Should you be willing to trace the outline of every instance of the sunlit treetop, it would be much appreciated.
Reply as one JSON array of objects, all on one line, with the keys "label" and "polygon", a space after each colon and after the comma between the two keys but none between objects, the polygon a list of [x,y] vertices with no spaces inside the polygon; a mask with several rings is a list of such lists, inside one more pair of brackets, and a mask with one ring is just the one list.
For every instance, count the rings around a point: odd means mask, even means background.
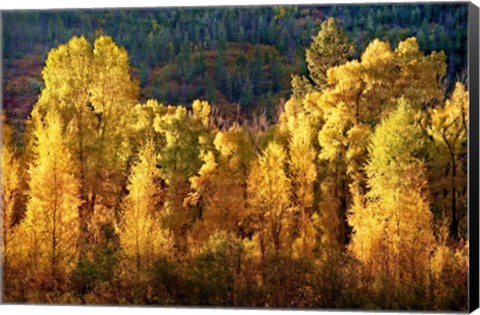
[{"label": "sunlit treetop", "polygon": [[232,126],[228,131],[218,132],[215,137],[214,141],[214,145],[220,154],[219,159],[224,163],[226,163],[231,171],[240,171],[245,172],[248,170],[250,162],[254,157],[252,140],[242,128],[238,126]]},{"label": "sunlit treetop", "polygon": [[404,41],[400,42],[397,49],[392,50],[387,42],[376,40],[369,44],[359,60],[354,60],[343,65],[329,69],[327,78],[328,86],[322,97],[325,105],[333,106],[340,101],[346,102],[355,119],[371,124],[376,123],[384,110],[390,110],[395,107],[395,99],[402,97],[407,98],[414,106],[419,107],[425,105],[432,106],[441,99],[442,91],[438,81],[446,74],[446,58],[444,52],[434,52],[426,56],[420,50],[415,38],[409,38]]},{"label": "sunlit treetop", "polygon": [[[412,170],[412,165],[424,164],[421,154],[422,150],[426,144],[426,133],[418,123],[418,114],[406,100],[402,99],[398,103],[398,108],[387,117],[376,129],[371,138],[371,143],[369,147],[369,162],[366,168],[370,180],[370,184],[379,187],[390,187],[393,189],[401,184],[405,184]],[[373,189],[371,193],[376,192]]]},{"label": "sunlit treetop", "polygon": [[208,102],[206,101],[195,100],[192,105],[193,113],[196,118],[201,121],[202,125],[206,128],[208,127],[209,121],[209,117],[211,109],[211,108]]},{"label": "sunlit treetop", "polygon": [[[432,123],[432,127],[429,132],[435,137],[442,141],[445,140],[452,143],[465,136],[468,128],[469,110],[468,92],[465,90],[465,86],[461,83],[457,82],[454,90],[450,98],[446,100],[445,105],[443,107],[436,107],[431,110]],[[456,146],[461,143],[455,143]]]}]

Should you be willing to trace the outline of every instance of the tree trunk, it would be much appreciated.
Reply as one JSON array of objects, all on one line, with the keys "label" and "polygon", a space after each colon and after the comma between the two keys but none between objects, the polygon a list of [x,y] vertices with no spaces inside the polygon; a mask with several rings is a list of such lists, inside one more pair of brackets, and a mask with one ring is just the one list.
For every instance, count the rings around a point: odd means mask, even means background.
[{"label": "tree trunk", "polygon": [[455,181],[456,177],[456,161],[455,156],[451,155],[452,161],[452,166],[451,187],[451,217],[450,235],[453,240],[456,240],[458,237],[458,225],[459,223],[457,218],[456,203],[456,185]]}]

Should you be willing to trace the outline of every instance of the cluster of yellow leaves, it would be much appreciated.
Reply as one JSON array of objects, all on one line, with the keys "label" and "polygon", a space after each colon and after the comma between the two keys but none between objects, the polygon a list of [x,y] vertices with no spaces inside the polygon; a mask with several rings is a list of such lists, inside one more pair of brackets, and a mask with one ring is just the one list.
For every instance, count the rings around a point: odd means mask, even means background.
[{"label": "cluster of yellow leaves", "polygon": [[136,263],[136,272],[138,273],[142,268],[151,267],[155,260],[159,257],[171,257],[173,254],[173,239],[168,231],[161,226],[159,200],[161,200],[161,193],[158,183],[159,173],[156,167],[156,154],[153,141],[148,141],[140,152],[138,162],[133,166],[129,180],[128,188],[129,192],[124,201],[123,206],[123,218],[120,224],[119,235],[121,245],[127,260],[127,267],[132,260]]},{"label": "cluster of yellow leaves", "polygon": [[3,142],[1,152],[1,188],[2,194],[1,213],[2,211],[3,241],[2,248],[3,266],[8,267],[8,263],[7,261],[10,255],[10,251],[12,239],[15,235],[14,231],[15,227],[16,209],[17,202],[21,192],[20,187],[21,174],[20,171],[20,164],[15,154],[16,153],[14,147],[11,142],[11,130],[5,123],[5,116],[2,114],[2,138]]},{"label": "cluster of yellow leaves", "polygon": [[[460,187],[465,187],[467,172],[465,160],[467,155],[468,111],[468,94],[463,84],[457,83],[453,92],[449,99],[446,100],[444,106],[439,106],[434,108],[430,111],[431,123],[427,131],[434,138],[434,145],[431,149],[436,169],[446,170],[437,174],[433,174],[432,179],[434,191],[439,192],[449,190],[448,196],[442,193],[435,194],[435,203],[440,209],[442,215],[450,217],[451,222],[450,235],[456,239],[460,224],[460,229],[465,232],[466,230],[466,213],[458,213],[457,208],[465,208],[467,203],[466,196],[466,190]],[[446,173],[448,176],[441,176]]]},{"label": "cluster of yellow leaves", "polygon": [[292,188],[292,210],[298,212],[300,216],[300,223],[298,227],[299,233],[298,239],[302,241],[302,254],[309,256],[312,252],[315,231],[312,225],[311,219],[314,197],[314,183],[317,177],[316,162],[317,152],[313,144],[314,136],[314,130],[309,123],[304,112],[297,115],[288,117],[287,127],[289,132],[289,144],[288,142],[289,156],[288,164]]},{"label": "cluster of yellow leaves", "polygon": [[[452,96],[443,104],[439,80],[446,72],[445,54],[434,52],[426,56],[420,51],[415,38],[405,39],[393,51],[387,42],[374,39],[358,60],[348,61],[354,48],[337,28],[332,19],[328,19],[306,55],[313,85],[305,77],[293,79],[301,90],[288,101],[276,127],[256,119],[257,127],[233,125],[220,131],[211,118],[212,107],[208,102],[197,100],[190,107],[165,105],[153,100],[138,105],[138,83],[130,77],[127,52],[105,36],[98,38],[92,47],[85,38],[75,37],[49,53],[43,75],[46,84],[30,118],[28,151],[28,196],[25,217],[18,227],[14,225],[16,200],[19,193],[21,169],[14,149],[8,145],[2,146],[2,185],[4,236],[3,254],[37,274],[49,275],[57,282],[71,271],[87,241],[102,245],[101,228],[115,225],[122,252],[122,276],[135,274],[143,277],[159,258],[214,257],[221,264],[225,261],[233,269],[244,258],[226,259],[224,254],[244,252],[245,259],[264,264],[266,255],[315,258],[318,265],[325,266],[332,263],[341,251],[352,253],[374,277],[386,276],[397,284],[412,283],[425,286],[436,281],[452,270],[463,278],[467,265],[468,243],[453,247],[435,233],[431,194],[449,186],[455,210],[463,205],[452,196],[464,198],[459,188],[465,179],[461,162],[464,156],[468,121],[468,94],[462,84],[457,84]],[[450,185],[431,186],[425,153],[449,173]],[[438,157],[428,151],[427,131],[432,136]],[[439,294],[447,295],[447,287],[437,286]]]},{"label": "cluster of yellow leaves", "polygon": [[63,136],[61,118],[55,110],[51,110],[47,114],[43,123],[35,131],[35,145],[34,150],[35,158],[28,171],[30,190],[25,217],[19,227],[18,241],[16,244],[24,256],[23,261],[32,274],[48,274],[56,278],[66,274],[72,269],[78,257],[77,243],[79,235],[79,207],[81,203],[79,196],[79,183],[72,171],[72,158],[67,149],[67,145]]},{"label": "cluster of yellow leaves", "polygon": [[285,231],[286,217],[290,211],[291,181],[287,176],[285,169],[287,156],[283,147],[279,144],[275,142],[271,142],[263,153],[253,165],[248,180],[248,198],[250,206],[256,210],[257,221],[260,238],[264,238],[267,234],[274,246],[275,253],[279,254],[281,243],[281,239]]},{"label": "cluster of yellow leaves", "polygon": [[444,107],[436,107],[431,110],[431,125],[428,130],[444,155],[450,155],[448,154],[458,155],[465,151],[466,147],[466,138],[468,130],[468,94],[463,84],[457,82],[454,90],[450,98],[446,100]]},{"label": "cluster of yellow leaves", "polygon": [[198,223],[197,227],[192,231],[195,239],[201,242],[205,240],[212,230],[223,230],[239,235],[246,217],[248,216],[245,197],[246,191],[246,181],[251,160],[254,158],[252,141],[245,132],[239,126],[232,126],[229,130],[217,132],[212,146],[207,146],[208,150],[201,153],[202,165],[197,175],[190,179],[193,191],[190,195],[189,201],[193,200],[195,205],[202,207],[203,221]]},{"label": "cluster of yellow leaves", "polygon": [[417,157],[418,151],[422,148],[424,140],[420,126],[416,123],[414,111],[406,101],[400,100],[397,109],[378,125],[371,139],[371,145],[369,149],[369,161],[366,167],[368,185],[370,189],[366,196],[366,205],[355,204],[349,218],[349,223],[354,227],[350,248],[356,256],[375,272],[382,272],[393,279],[423,283],[429,264],[430,253],[433,249],[434,244],[432,214],[430,210],[429,197],[426,193],[428,186],[424,162]]},{"label": "cluster of yellow leaves", "polygon": [[[118,47],[109,36],[101,36],[94,41],[93,48],[84,37],[75,37],[49,52],[42,74],[45,84],[34,110],[40,120],[51,110],[58,111],[66,131],[65,135],[68,139],[67,146],[72,155],[73,163],[81,183],[81,196],[84,201],[83,207],[91,214],[97,202],[107,205],[114,203],[118,199],[116,194],[105,194],[106,191],[111,191],[111,178],[114,183],[120,182],[125,174],[127,160],[132,155],[132,133],[128,132],[135,124],[135,118],[133,114],[134,105],[137,101],[139,90],[138,82],[131,78],[129,72],[128,54],[124,48]],[[30,128],[35,129],[37,120],[31,119]]]}]

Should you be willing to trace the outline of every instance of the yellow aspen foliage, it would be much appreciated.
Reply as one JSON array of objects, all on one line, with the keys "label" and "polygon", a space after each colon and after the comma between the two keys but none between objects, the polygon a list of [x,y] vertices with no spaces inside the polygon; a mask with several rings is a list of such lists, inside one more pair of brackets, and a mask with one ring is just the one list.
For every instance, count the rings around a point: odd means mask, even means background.
[{"label": "yellow aspen foliage", "polygon": [[93,78],[89,86],[90,100],[94,112],[101,118],[96,130],[96,136],[98,149],[95,158],[97,166],[95,170],[97,176],[108,176],[100,170],[105,169],[116,171],[119,176],[123,176],[126,169],[125,163],[131,154],[131,134],[126,130],[131,130],[134,123],[133,109],[138,100],[139,82],[131,78],[127,52],[124,48],[117,46],[110,36],[101,36],[95,40],[93,49],[92,66],[91,70]]},{"label": "yellow aspen foliage", "polygon": [[306,116],[303,114],[298,114],[300,115],[290,117],[288,121],[288,127],[290,132],[289,143],[289,170],[292,176],[292,183],[295,189],[295,195],[297,196],[298,202],[306,208],[310,208],[313,201],[313,188],[312,184],[315,180],[317,175],[315,162],[317,154],[313,145],[313,140],[314,136],[312,128],[308,125]]},{"label": "yellow aspen foliage", "polygon": [[431,107],[443,97],[443,93],[436,82],[446,74],[447,65],[446,62],[446,54],[442,51],[438,52],[434,51],[429,55],[424,55],[419,46],[415,37],[411,37],[399,43],[398,47],[395,51],[395,58],[396,62],[402,70],[396,78],[393,92],[396,97],[402,95],[408,99],[414,107],[420,108],[423,106],[427,106]]},{"label": "yellow aspen foliage", "polygon": [[[444,52],[422,53],[415,38],[407,38],[394,47],[385,41],[374,39],[356,60],[352,60],[354,47],[333,18],[326,19],[306,52],[308,76],[292,75],[292,98],[280,102],[275,116],[267,105],[265,112],[221,110],[200,99],[184,105],[168,105],[152,99],[139,104],[139,84],[130,71],[127,51],[105,35],[91,42],[84,37],[74,37],[49,52],[42,74],[45,84],[27,122],[23,146],[12,143],[12,132],[3,119],[2,174],[2,261],[6,302],[179,304],[281,307],[351,307],[400,309],[465,310],[468,306],[469,244],[466,240],[467,224],[468,90],[459,82],[449,96],[442,85],[447,66]],[[269,69],[272,79],[276,72],[269,47],[258,47],[251,73]],[[274,21],[281,17],[287,24],[310,11],[278,8],[263,38],[276,30]],[[229,74],[221,93],[236,98],[246,73]],[[282,91],[261,95],[262,84],[268,87],[272,80],[258,80],[259,106]],[[205,70],[205,56],[194,55],[192,77]],[[154,78],[172,72],[168,66],[154,71]],[[183,83],[181,99],[203,89],[188,90]],[[140,76],[148,80],[149,68],[143,63]],[[176,61],[188,61],[189,52],[181,52]],[[189,63],[181,62],[177,74],[187,69]],[[174,83],[164,98],[181,87]],[[158,22],[153,22],[154,31],[160,31]],[[149,34],[150,43],[159,34]],[[231,66],[232,54],[224,60]],[[172,44],[167,55],[176,52]]]},{"label": "yellow aspen foliage", "polygon": [[20,163],[16,155],[16,151],[13,144],[11,142],[11,129],[6,123],[4,114],[2,117],[2,131],[1,168],[1,184],[2,200],[1,204],[2,220],[2,228],[3,233],[2,238],[3,242],[2,251],[2,264],[4,267],[4,272],[9,266],[9,260],[10,256],[12,239],[15,235],[16,225],[16,221],[18,218],[18,214],[16,210],[19,196],[20,197],[21,191],[21,174]]},{"label": "yellow aspen foliage", "polygon": [[340,233],[340,222],[338,213],[340,206],[340,201],[336,195],[336,184],[334,176],[329,176],[320,184],[320,189],[322,193],[322,200],[319,205],[319,213],[315,218],[314,222],[320,231],[320,244],[322,253],[334,252],[340,249],[340,241],[339,237]]},{"label": "yellow aspen foliage", "polygon": [[282,138],[286,138],[288,135],[288,121],[289,117],[295,116],[301,112],[305,112],[302,105],[302,100],[298,98],[293,97],[286,101],[280,114],[278,118],[278,125],[276,131]]},{"label": "yellow aspen foliage", "polygon": [[459,242],[452,246],[450,239],[448,223],[445,219],[445,223],[441,225],[439,231],[434,252],[431,259],[432,279],[432,285],[436,304],[439,309],[450,309],[452,304],[458,303],[459,299],[467,300],[468,284],[469,253],[468,253],[469,243],[464,241]]},{"label": "yellow aspen foliage", "polygon": [[215,137],[214,145],[219,154],[219,159],[221,163],[228,167],[228,171],[229,171],[235,174],[239,173],[245,180],[250,163],[254,156],[253,149],[253,145],[251,140],[247,133],[240,126],[232,126],[228,131],[218,132]]},{"label": "yellow aspen foliage", "polygon": [[243,129],[238,126],[232,126],[229,130],[218,132],[214,140],[214,150],[210,150],[200,153],[203,164],[197,175],[190,179],[193,191],[187,201],[202,208],[202,221],[197,223],[191,236],[193,242],[204,241],[213,231],[218,230],[228,231],[237,236],[243,236],[246,231],[245,220],[247,213],[245,196],[246,192],[246,182],[250,163],[254,156],[251,140]]},{"label": "yellow aspen foliage", "polygon": [[349,142],[349,146],[345,156],[348,163],[348,167],[347,172],[352,173],[361,168],[365,162],[363,158],[366,156],[367,150],[368,140],[371,132],[369,126],[360,123],[353,126],[347,133],[347,141]]},{"label": "yellow aspen foliage", "polygon": [[305,95],[305,97],[301,99],[295,98],[291,98],[285,103],[283,111],[279,118],[278,128],[279,132],[284,134],[288,134],[288,120],[293,116],[297,116],[300,114],[305,115],[305,123],[309,124],[309,128],[313,129],[313,133],[317,134],[319,129],[320,129],[323,116],[323,111],[318,104],[318,100],[322,95],[318,92],[313,92]]},{"label": "yellow aspen foliage", "polygon": [[143,104],[139,104],[135,105],[135,114],[136,120],[134,126],[135,131],[139,139],[145,139],[148,134],[153,134],[154,130],[154,123],[155,117],[164,115],[167,111],[167,107],[163,104],[159,103],[155,100],[149,99]]},{"label": "yellow aspen foliage", "polygon": [[205,101],[195,100],[192,104],[193,113],[195,117],[201,121],[202,125],[206,128],[208,128],[209,124],[209,117],[211,109],[211,108],[207,101]]},{"label": "yellow aspen foliage", "polygon": [[287,161],[287,156],[283,147],[275,142],[271,142],[265,150],[253,164],[248,179],[248,198],[250,207],[254,211],[252,214],[255,218],[257,230],[259,234],[259,238],[262,258],[269,244],[273,244],[274,254],[279,255],[280,251],[283,246],[282,242],[287,226],[287,217],[290,212],[291,182],[286,173],[285,168]]},{"label": "yellow aspen foliage", "polygon": [[[109,36],[100,36],[92,45],[83,37],[74,36],[66,43],[60,45],[49,52],[42,74],[45,86],[34,109],[40,117],[39,121],[51,110],[57,110],[61,117],[62,123],[67,129],[67,148],[72,155],[72,167],[75,171],[75,175],[80,181],[80,195],[83,202],[81,208],[81,217],[88,221],[98,203],[111,208],[117,207],[120,201],[120,190],[113,187],[122,184],[126,175],[127,161],[132,152],[132,144],[133,132],[129,132],[134,124],[133,107],[137,103],[139,89],[138,82],[130,77],[128,59],[125,49],[118,47]],[[35,130],[35,121],[32,119],[29,129]]]},{"label": "yellow aspen foliage", "polygon": [[208,181],[217,169],[218,165],[216,161],[215,162],[215,157],[212,151],[208,151],[204,152],[201,152],[200,158],[202,159],[203,163],[198,172],[198,176],[192,177],[190,180],[193,188],[198,191],[201,191],[206,181]]},{"label": "yellow aspen foliage", "polygon": [[[344,102],[335,107],[333,106],[325,107],[323,115],[325,120],[318,134],[318,140],[321,147],[318,157],[322,166],[326,170],[322,177],[322,184],[320,185],[322,202],[320,204],[319,226],[323,235],[324,240],[329,239],[327,243],[332,244],[333,240],[338,240],[340,245],[345,245],[348,241],[348,228],[346,218],[347,210],[350,200],[348,193],[347,161],[348,135],[342,132],[347,129],[349,113]],[[338,226],[336,223],[335,216],[338,216]],[[332,236],[330,233],[336,233]]]},{"label": "yellow aspen foliage", "polygon": [[319,153],[319,158],[322,160],[333,161],[340,160],[345,157],[348,143],[348,137],[343,131],[348,128],[348,109],[345,103],[341,103],[334,107],[326,108],[324,114],[325,122],[318,135],[318,139],[322,149]]},{"label": "yellow aspen foliage", "polygon": [[[139,88],[138,83],[131,78],[129,72],[129,68],[128,55],[125,49],[116,45],[110,36],[101,36],[95,40],[93,50],[92,70],[90,70],[93,75],[93,80],[90,84],[91,101],[95,112],[110,116],[116,114],[122,114],[122,110],[126,109],[134,103],[138,98]],[[114,113],[115,110],[120,111],[120,113]]]},{"label": "yellow aspen foliage", "polygon": [[323,115],[323,111],[321,107],[319,105],[319,98],[321,97],[321,93],[317,92],[312,92],[314,93],[308,93],[303,100],[303,107],[305,111],[308,115],[312,125],[312,126],[317,129],[321,128],[320,123],[322,121]]},{"label": "yellow aspen foliage", "polygon": [[[184,200],[184,205],[185,207],[189,205],[201,207],[199,215],[198,214],[199,219],[204,219],[205,212],[210,212],[208,208],[211,206],[207,196],[210,189],[211,183],[213,179],[217,173],[218,164],[215,157],[214,153],[210,150],[205,150],[200,153],[200,158],[203,163],[199,170],[197,175],[191,178],[190,177],[191,188],[193,189]],[[197,234],[194,239],[201,238]],[[201,198],[201,205],[199,202]]]},{"label": "yellow aspen foliage", "polygon": [[[429,134],[433,137],[434,143],[433,162],[436,168],[445,170],[445,172],[438,172],[434,178],[436,185],[433,191],[441,191],[445,189],[449,191],[447,196],[441,193],[436,194],[442,214],[450,217],[450,236],[455,239],[460,237],[465,238],[466,234],[467,202],[466,197],[467,179],[467,167],[466,163],[467,149],[468,118],[468,94],[463,84],[457,82],[454,90],[450,98],[446,100],[444,106],[439,106],[431,110],[431,125],[428,130]],[[460,236],[459,231],[460,221],[462,225]],[[446,173],[448,176],[441,176]]]},{"label": "yellow aspen foliage", "polygon": [[376,39],[369,44],[359,60],[354,60],[337,67],[329,69],[327,79],[329,86],[324,92],[321,107],[335,106],[342,102],[346,104],[350,114],[348,118],[353,120],[354,125],[359,122],[370,125],[379,121],[383,111],[395,108],[395,99],[402,96],[409,100],[413,106],[420,106],[424,104],[430,104],[439,99],[442,91],[437,81],[446,73],[445,54],[434,52],[426,57],[420,50],[415,38],[409,38],[399,44],[397,50],[392,50],[389,44]]},{"label": "yellow aspen foliage", "polygon": [[[389,44],[379,40],[375,40],[369,44],[359,60],[353,60],[329,69],[327,73],[327,85],[315,100],[322,113],[322,121],[318,135],[320,147],[319,160],[325,162],[328,168],[336,171],[326,176],[336,176],[337,188],[335,194],[341,201],[339,212],[343,226],[346,212],[352,205],[352,200],[360,194],[364,194],[367,189],[364,167],[367,155],[367,145],[370,131],[382,118],[387,116],[396,106],[397,98],[404,97],[415,109],[431,106],[441,98],[442,91],[438,81],[446,72],[445,54],[434,52],[426,57],[419,49],[414,37],[399,43],[397,50],[392,50]],[[348,227],[344,226],[341,233],[348,231]]]},{"label": "yellow aspen foliage", "polygon": [[93,52],[91,46],[85,38],[73,36],[68,42],[50,50],[48,54],[45,66],[42,71],[42,75],[45,85],[33,110],[32,117],[34,114],[39,118],[30,120],[27,129],[31,133],[37,128],[34,124],[39,123],[49,110],[56,110],[62,115],[62,122],[64,126],[70,126],[70,135],[66,136],[70,138],[67,144],[74,155],[72,156],[79,165],[79,175],[82,186],[86,186],[88,182],[87,165],[90,159],[87,153],[89,147],[93,146],[94,133],[97,123],[97,119],[91,109],[89,91],[89,86],[93,80],[92,65]]},{"label": "yellow aspen foliage", "polygon": [[357,258],[361,260],[374,275],[385,275],[395,281],[410,281],[416,284],[425,284],[428,279],[429,260],[434,244],[432,215],[430,207],[425,163],[418,156],[424,145],[425,134],[416,122],[417,116],[406,100],[400,100],[397,109],[378,125],[371,139],[369,150],[369,160],[366,167],[367,183],[370,189],[366,196],[365,206],[355,203],[348,218],[353,230],[350,248]]},{"label": "yellow aspen foliage", "polygon": [[402,96],[409,100],[413,106],[419,107],[425,104],[430,105],[441,97],[442,90],[439,85],[438,81],[446,72],[445,56],[442,52],[438,53],[434,52],[426,57],[420,50],[414,37],[399,43],[397,50],[392,50],[388,43],[376,40],[370,43],[359,60],[354,60],[337,67],[329,69],[327,79],[329,86],[324,92],[321,100],[321,108],[335,106],[340,103],[345,103],[349,111],[349,116],[345,119],[351,119],[353,124],[360,122],[371,126],[379,121],[383,111],[387,115],[389,110],[395,108],[395,99]]},{"label": "yellow aspen foliage", "polygon": [[[341,102],[347,106],[349,110],[346,119],[351,120],[358,120],[361,114],[369,114],[366,109],[362,108],[360,101],[364,90],[364,85],[365,85],[363,72],[366,72],[363,59],[362,62],[355,60],[346,63],[341,66],[328,69],[328,80],[329,88],[322,93],[322,98],[319,99],[319,107],[323,109],[327,109],[332,107],[336,107],[336,104]],[[371,43],[365,52],[367,55],[372,47]],[[371,104],[364,104],[364,106],[368,106]],[[364,62],[368,64],[368,60]]]},{"label": "yellow aspen foliage", "polygon": [[53,107],[57,107],[60,109],[67,109],[61,113],[68,116],[67,110],[76,109],[69,114],[72,115],[88,112],[87,104],[89,100],[88,87],[91,83],[93,78],[92,65],[92,47],[84,37],[73,36],[68,42],[50,50],[48,54],[45,66],[42,71],[42,75],[45,85],[36,106],[41,107],[46,111]]},{"label": "yellow aspen foliage", "polygon": [[211,201],[216,203],[216,207],[220,210],[221,216],[216,218],[223,222],[221,226],[237,235],[244,233],[244,221],[247,214],[246,204],[247,182],[248,173],[251,161],[254,159],[254,150],[252,142],[249,136],[241,127],[233,126],[229,130],[217,133],[214,140],[215,149],[218,153],[219,171],[215,180],[216,197]]},{"label": "yellow aspen foliage", "polygon": [[74,176],[71,168],[72,159],[65,142],[62,121],[59,115],[54,109],[47,113],[44,123],[38,125],[34,133],[35,143],[33,150],[35,154],[35,160],[28,170],[29,178],[29,197],[25,217],[20,226],[18,242],[25,254],[24,262],[31,275],[36,275],[38,279],[52,279],[55,284],[69,273],[78,259],[78,253],[77,244],[80,232],[79,225],[79,214],[78,210],[81,203],[79,196],[79,182]]},{"label": "yellow aspen foliage", "polygon": [[152,141],[148,141],[140,152],[138,161],[132,168],[127,188],[129,192],[124,201],[122,206],[123,210],[119,231],[119,238],[125,261],[125,266],[135,266],[135,271],[138,275],[140,271],[152,266],[156,259],[163,257],[170,257],[172,254],[173,244],[173,240],[168,231],[162,227],[160,218],[161,204],[161,192],[158,181],[159,173],[156,164],[156,152]]},{"label": "yellow aspen foliage", "polygon": [[[79,163],[85,169],[88,162],[87,147],[92,146],[93,132],[96,128],[97,120],[94,113],[91,109],[89,91],[89,86],[93,80],[92,65],[92,60],[93,56],[92,47],[84,37],[78,37],[74,36],[68,42],[50,50],[48,54],[45,66],[42,71],[42,75],[45,85],[33,110],[39,117],[44,117],[49,110],[56,110],[61,114],[64,126],[71,125],[71,129],[75,134],[68,144],[72,152],[77,152],[74,157],[78,154]],[[31,120],[29,128],[27,130],[36,128],[34,120]],[[81,172],[86,172],[86,170],[81,170]]]},{"label": "yellow aspen foliage", "polygon": [[314,131],[308,122],[305,114],[301,113],[296,116],[290,116],[288,120],[289,141],[288,148],[289,157],[288,161],[290,178],[292,187],[292,210],[299,213],[299,217],[298,236],[302,244],[303,254],[308,256],[312,251],[311,241],[307,241],[314,239],[313,230],[311,223],[311,219],[314,197],[314,183],[317,177],[316,163],[317,153],[313,144],[314,136]]}]

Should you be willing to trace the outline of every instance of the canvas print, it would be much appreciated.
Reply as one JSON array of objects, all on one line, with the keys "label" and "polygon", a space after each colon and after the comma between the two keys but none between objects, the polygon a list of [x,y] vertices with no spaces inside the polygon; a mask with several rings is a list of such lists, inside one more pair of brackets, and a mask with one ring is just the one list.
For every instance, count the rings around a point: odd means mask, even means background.
[{"label": "canvas print", "polygon": [[468,3],[420,3],[412,4],[387,4],[244,6],[2,11],[3,86],[1,174],[2,204],[2,303],[193,306],[227,307],[468,311],[469,242],[468,237],[468,136],[470,116],[468,80]]}]

